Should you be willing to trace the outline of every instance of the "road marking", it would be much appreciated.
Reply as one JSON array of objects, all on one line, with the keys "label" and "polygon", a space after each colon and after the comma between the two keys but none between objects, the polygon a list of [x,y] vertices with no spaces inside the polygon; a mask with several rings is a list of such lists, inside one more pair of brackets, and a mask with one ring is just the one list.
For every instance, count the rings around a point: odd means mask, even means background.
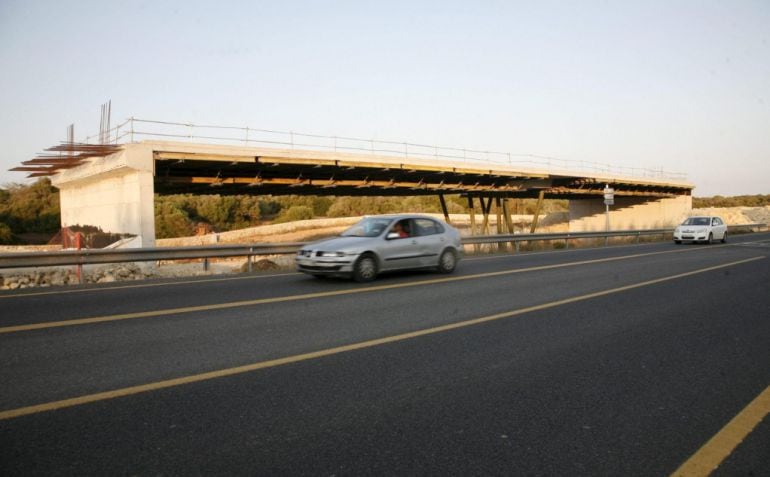
[{"label": "road marking", "polygon": [[[488,254],[483,254],[467,256],[463,261],[478,261],[494,259],[511,258],[516,258],[524,256],[528,257],[547,254],[556,254],[602,250],[617,250],[629,248],[640,248],[652,245],[659,245],[665,242],[658,242],[654,243],[646,243],[615,245],[610,247],[602,246],[580,247],[574,247],[562,249],[531,251],[522,251],[514,253],[508,252],[492,252]],[[496,243],[490,243],[485,245],[496,245]],[[677,250],[679,252],[690,250]],[[664,244],[668,244],[667,240]]]},{"label": "road marking", "polygon": [[[155,283],[147,283],[91,288],[65,289],[9,294],[0,294],[0,299],[31,297],[37,296],[63,294],[110,291],[114,290],[178,285],[197,283],[206,283],[239,280],[276,277],[283,276],[302,275],[298,272],[284,272],[286,273],[218,278]],[[576,248],[561,250],[530,252],[515,254],[495,254],[488,256],[474,256],[462,259],[464,261],[475,261],[505,258],[517,258],[523,256],[528,256],[557,253],[564,253],[597,250],[605,247],[591,247],[589,248]],[[678,253],[700,250],[696,248],[671,250],[651,253]],[[633,247],[640,247],[651,244],[630,244],[613,246],[614,249]],[[709,248],[720,248],[728,245],[713,245]]]},{"label": "road marking", "polygon": [[68,294],[75,293],[98,292],[125,289],[153,287],[179,285],[197,283],[205,283],[252,279],[265,278],[284,276],[301,275],[297,272],[286,272],[288,273],[254,275],[205,279],[176,281],[172,282],[150,283],[123,285],[95,288],[85,288],[58,290],[42,291],[4,295],[0,295],[0,299],[28,297],[45,295]]},{"label": "road marking", "polygon": [[770,241],[753,241],[751,242],[744,242],[733,244],[732,243],[733,246],[744,247],[748,247],[752,248],[757,247],[763,248],[766,247],[770,247]]},{"label": "road marking", "polygon": [[4,334],[35,330],[72,326],[77,326],[132,319],[156,317],[160,316],[226,309],[232,308],[329,297],[428,285],[485,278],[583,265],[601,263],[671,253],[681,253],[689,250],[671,250],[667,251],[650,252],[607,258],[587,260],[525,268],[443,278],[357,288],[258,299],[215,304],[146,311],[67,320],[0,327],[0,334]]},{"label": "road marking", "polygon": [[618,293],[742,264],[764,259],[766,256],[758,256],[646,281],[555,301],[450,324],[415,331],[287,357],[270,360],[166,380],[97,393],[4,411],[0,412],[0,420],[8,419],[127,396],[251,372],[263,369],[311,360],[357,350],[365,349],[420,337],[468,327],[573,303]]},{"label": "road marking", "polygon": [[713,472],[755,428],[770,412],[770,385],[761,393],[672,474],[672,476],[692,477],[707,476]]}]

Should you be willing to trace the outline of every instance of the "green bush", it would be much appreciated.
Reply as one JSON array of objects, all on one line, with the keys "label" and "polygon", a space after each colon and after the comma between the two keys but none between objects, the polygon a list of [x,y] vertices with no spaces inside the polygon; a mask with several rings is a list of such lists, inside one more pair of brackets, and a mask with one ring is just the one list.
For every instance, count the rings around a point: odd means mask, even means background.
[{"label": "green bush", "polygon": [[49,234],[54,235],[60,228],[60,220],[59,197],[58,191],[52,186],[49,179],[44,178],[30,185],[18,184],[7,185],[5,189],[0,192],[0,221],[9,226],[14,234],[31,233]]},{"label": "green bush", "polygon": [[157,238],[170,238],[188,236],[192,235],[194,229],[194,225],[187,212],[171,201],[155,201],[155,230]]},{"label": "green bush", "polygon": [[14,243],[14,239],[13,234],[10,227],[4,223],[0,223],[0,245],[9,245]]},{"label": "green bush", "polygon": [[282,211],[274,221],[274,223],[282,223],[303,220],[308,220],[314,217],[312,208],[304,205],[296,205]]}]

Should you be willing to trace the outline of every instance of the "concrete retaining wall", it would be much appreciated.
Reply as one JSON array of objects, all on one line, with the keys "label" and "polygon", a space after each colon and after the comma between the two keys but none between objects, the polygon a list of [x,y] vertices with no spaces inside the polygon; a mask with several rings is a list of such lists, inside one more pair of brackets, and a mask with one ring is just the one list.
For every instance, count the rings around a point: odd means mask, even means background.
[{"label": "concrete retaining wall", "polygon": [[[678,224],[689,215],[692,209],[692,197],[683,195],[671,198],[664,198],[653,200],[642,197],[616,197],[614,205],[610,206],[610,229],[617,230],[649,229],[673,227]],[[571,200],[569,204],[569,232],[596,231],[602,231],[606,229],[605,208],[602,198],[593,199]]]}]

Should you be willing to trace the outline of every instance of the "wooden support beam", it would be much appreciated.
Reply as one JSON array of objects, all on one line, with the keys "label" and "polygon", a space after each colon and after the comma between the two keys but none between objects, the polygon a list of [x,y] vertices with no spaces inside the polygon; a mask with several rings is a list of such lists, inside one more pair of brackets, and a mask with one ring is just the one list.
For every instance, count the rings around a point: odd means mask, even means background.
[{"label": "wooden support beam", "polygon": [[[473,197],[471,194],[467,194],[468,205],[468,209],[470,221],[470,225],[471,235],[472,236],[476,235],[476,224]],[[477,253],[479,252],[479,244],[474,244],[474,252]]]},{"label": "wooden support beam", "polygon": [[[512,199],[503,199],[502,205],[504,218],[506,226],[507,232],[512,235],[515,233],[512,219],[511,214],[511,205]],[[515,242],[511,242],[507,245],[510,250],[516,250]]]},{"label": "wooden support beam", "polygon": [[492,198],[490,197],[488,201],[485,202],[484,197],[479,197],[481,204],[483,219],[481,230],[483,235],[490,235],[489,219],[489,215],[491,207]]},{"label": "wooden support beam", "polygon": [[541,189],[539,193],[538,199],[533,220],[530,231],[530,233],[535,233],[538,224],[540,211],[543,203],[545,191]]},{"label": "wooden support beam", "polygon": [[507,231],[510,234],[514,234],[514,228],[512,219],[511,214],[511,209],[510,205],[512,199],[504,199],[502,203],[503,213]]},{"label": "wooden support beam", "polygon": [[444,218],[447,223],[451,224],[447,207],[445,199],[443,194],[439,193],[438,195],[442,211],[444,215]]},{"label": "wooden support beam", "polygon": [[[501,235],[505,233],[504,229],[505,225],[502,219],[502,204],[499,196],[495,198],[496,225],[496,230],[498,235]],[[498,251],[502,252],[507,250],[507,244],[499,241],[498,246]]]},{"label": "wooden support beam", "polygon": [[[306,185],[321,187],[336,187],[373,188],[392,189],[396,188],[432,191],[461,190],[462,185],[448,185],[441,183],[428,183],[423,181],[413,182],[389,180],[377,180],[361,179],[357,180],[315,179],[303,178],[301,182]],[[245,177],[238,177],[218,178],[211,176],[195,176],[189,177],[171,176],[162,178],[162,182],[185,184],[208,184],[212,183],[253,185],[295,185],[299,182],[297,178],[279,177],[270,178],[266,177],[261,178],[256,184],[253,176]],[[495,188],[492,184],[487,186],[478,186],[475,190],[490,190]]]}]

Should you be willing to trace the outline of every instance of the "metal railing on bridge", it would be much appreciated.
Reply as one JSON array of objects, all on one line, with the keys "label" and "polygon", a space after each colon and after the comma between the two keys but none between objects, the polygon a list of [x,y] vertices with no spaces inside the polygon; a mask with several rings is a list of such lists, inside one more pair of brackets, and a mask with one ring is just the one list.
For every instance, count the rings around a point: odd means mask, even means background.
[{"label": "metal railing on bridge", "polygon": [[390,155],[409,158],[458,161],[469,163],[501,164],[518,167],[544,170],[550,173],[578,172],[659,179],[687,180],[686,174],[659,169],[617,166],[595,161],[569,160],[545,155],[514,153],[424,144],[414,142],[360,138],[345,136],[332,136],[309,133],[235,126],[211,125],[132,118],[98,135],[86,137],[82,142],[87,143],[94,141],[116,144],[131,143],[146,139],[189,141],[228,145],[281,147],[377,155]]}]

